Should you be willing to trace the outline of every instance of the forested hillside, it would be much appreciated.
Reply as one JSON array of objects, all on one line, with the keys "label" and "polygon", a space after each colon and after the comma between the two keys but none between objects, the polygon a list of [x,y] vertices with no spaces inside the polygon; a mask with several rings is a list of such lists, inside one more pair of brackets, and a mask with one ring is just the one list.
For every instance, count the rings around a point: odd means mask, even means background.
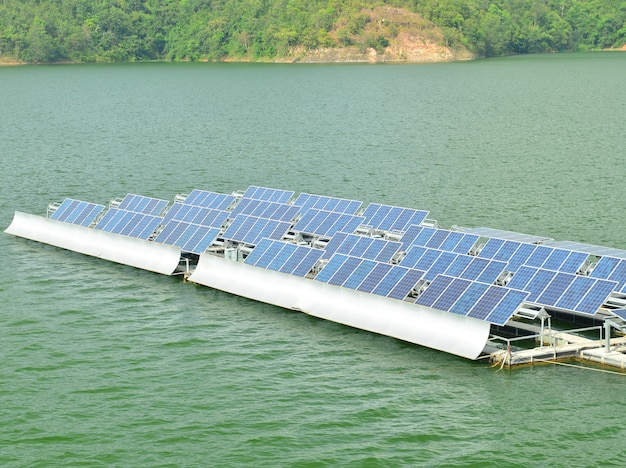
[{"label": "forested hillside", "polygon": [[0,59],[5,62],[106,62],[152,60],[294,60],[315,55],[316,51],[355,51],[357,55],[374,51],[397,60],[419,60],[419,56],[405,53],[417,43],[444,47],[443,60],[467,53],[477,57],[521,53],[598,49],[624,46],[626,42],[626,0],[424,0],[369,1],[365,0],[23,0],[0,0]]}]

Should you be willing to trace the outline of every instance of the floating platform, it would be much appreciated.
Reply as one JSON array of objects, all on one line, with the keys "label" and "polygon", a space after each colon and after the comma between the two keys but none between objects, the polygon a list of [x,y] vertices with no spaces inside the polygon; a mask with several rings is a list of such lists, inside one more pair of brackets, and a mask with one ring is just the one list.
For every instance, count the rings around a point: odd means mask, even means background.
[{"label": "floating platform", "polygon": [[[101,204],[69,199],[49,205],[43,216],[17,212],[5,233],[166,275],[179,275],[194,283],[471,359],[487,359],[509,365],[526,364],[553,359],[578,358],[624,369],[621,338],[617,338],[626,328],[626,251],[489,228],[443,228],[424,210],[372,203],[364,207],[361,201],[254,186],[228,195],[199,189],[174,196],[174,202],[133,194]],[[577,329],[567,323],[589,325]],[[554,329],[553,318],[562,328]]]}]

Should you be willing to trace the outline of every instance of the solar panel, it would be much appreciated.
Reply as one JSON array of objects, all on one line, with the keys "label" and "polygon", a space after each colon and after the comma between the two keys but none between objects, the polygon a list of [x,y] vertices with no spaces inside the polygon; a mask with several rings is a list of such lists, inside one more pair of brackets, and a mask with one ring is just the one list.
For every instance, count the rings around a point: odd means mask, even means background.
[{"label": "solar panel", "polygon": [[479,257],[488,258],[490,259],[494,257],[497,252],[498,252],[505,242],[505,240],[496,238],[490,238],[478,254]]},{"label": "solar panel", "polygon": [[448,276],[440,275],[433,280],[429,285],[425,291],[420,294],[415,302],[417,304],[425,306],[430,307],[438,300],[441,295],[448,287],[454,280],[454,278]]},{"label": "solar panel", "polygon": [[508,290],[502,300],[498,303],[487,317],[486,320],[491,323],[502,326],[511,318],[518,309],[526,300],[528,293],[523,291],[513,290]]},{"label": "solar panel", "polygon": [[522,266],[513,276],[507,285],[509,288],[521,290],[525,289],[527,285],[536,273],[537,269],[532,267]]},{"label": "solar panel", "polygon": [[465,235],[464,233],[453,231],[449,231],[448,235],[439,248],[445,251],[453,252],[461,240]]},{"label": "solar panel", "polygon": [[473,260],[476,257],[468,256],[470,255],[459,254],[452,262],[446,271],[447,276],[460,277],[463,272]]},{"label": "solar panel", "polygon": [[475,228],[461,228],[462,231],[484,237],[491,237],[527,243],[532,243],[532,244],[545,242],[552,240],[549,238],[543,237],[509,231],[484,227],[479,227]]},{"label": "solar panel", "polygon": [[[433,308],[446,311],[450,309],[457,300],[472,283],[471,281],[459,278],[454,278],[445,293],[440,295],[440,296],[432,306]],[[445,278],[450,278],[446,276]]]},{"label": "solar panel", "polygon": [[352,200],[332,197],[302,193],[297,198],[293,203],[294,206],[300,206],[300,213],[305,213],[311,209],[316,209],[354,215],[362,205],[361,201]]},{"label": "solar panel", "polygon": [[117,208],[129,211],[153,215],[159,215],[165,208],[169,202],[165,200],[133,194],[127,194],[122,200]]},{"label": "solar panel", "polygon": [[293,229],[297,232],[303,232],[315,235],[326,236],[331,236],[340,231],[351,233],[355,231],[358,226],[363,223],[363,217],[329,211],[326,211],[310,208],[296,224]]},{"label": "solar panel", "polygon": [[335,254],[315,277],[316,280],[321,282],[326,283],[332,278],[337,271],[349,257],[347,255],[339,254]]},{"label": "solar panel", "polygon": [[299,211],[298,207],[289,204],[273,202],[262,200],[246,198],[242,198],[235,207],[232,212],[231,217],[234,217],[238,214],[252,215],[264,218],[286,221],[290,221],[296,216]]},{"label": "solar panel", "polygon": [[544,290],[550,282],[556,276],[557,272],[549,270],[538,269],[533,277],[526,286],[523,290],[529,291],[530,293],[528,300],[532,302],[535,302],[539,296]]},{"label": "solar panel", "polygon": [[484,258],[474,257],[471,261],[465,270],[461,273],[460,277],[471,280],[476,280],[488,265],[490,261]]},{"label": "solar panel", "polygon": [[553,305],[557,303],[567,288],[573,283],[576,276],[564,273],[560,273],[555,276],[545,288],[537,299],[538,303],[549,305]]},{"label": "solar panel", "polygon": [[608,279],[612,281],[617,281],[618,285],[616,289],[622,290],[626,283],[626,260],[624,260],[618,264],[611,274]]},{"label": "solar panel", "polygon": [[422,231],[423,227],[418,225],[410,225],[400,239],[400,241],[402,244],[402,250],[407,251],[411,245],[413,245],[416,238],[418,234]]},{"label": "solar panel", "polygon": [[483,283],[473,282],[447,311],[461,315],[467,315],[489,287],[489,285]]},{"label": "solar panel", "polygon": [[404,258],[400,261],[400,265],[411,268],[413,268],[428,249],[424,247],[416,246],[411,246]]},{"label": "solar panel", "polygon": [[146,214],[129,211],[115,208],[110,208],[98,222],[95,227],[96,229],[146,240],[148,240],[158,226],[163,223],[163,218]]},{"label": "solar panel", "polygon": [[251,198],[268,201],[280,203],[285,203],[289,201],[296,192],[283,190],[268,188],[253,186],[249,186],[245,192],[242,198]]},{"label": "solar panel", "polygon": [[495,260],[504,261],[508,262],[518,250],[522,244],[516,241],[505,241],[497,252],[491,257]]},{"label": "solar panel", "polygon": [[616,310],[611,310],[611,312],[621,319],[626,320],[626,309],[620,309]]},{"label": "solar panel", "polygon": [[290,223],[288,222],[273,220],[240,214],[236,216],[232,223],[223,234],[223,238],[228,240],[256,245],[264,237],[277,240],[281,239],[290,228]]},{"label": "solar panel", "polygon": [[587,314],[594,315],[606,300],[614,289],[616,284],[614,282],[598,279],[583,298],[576,306],[575,311]]},{"label": "solar panel", "polygon": [[485,320],[487,317],[504,297],[508,293],[506,288],[490,286],[483,295],[468,312],[467,316],[483,320]]},{"label": "solar panel", "polygon": [[587,244],[569,241],[560,241],[556,242],[551,242],[549,246],[563,248],[598,256],[608,256],[626,259],[626,250],[617,249],[608,247]]},{"label": "solar panel", "polygon": [[525,264],[537,247],[536,245],[532,244],[528,244],[522,243],[516,251],[511,257],[508,262],[507,270],[513,273],[519,270],[521,266]]},{"label": "solar panel", "polygon": [[372,260],[363,260],[353,272],[350,276],[343,284],[344,287],[356,290],[360,285],[376,266],[378,263]]},{"label": "solar panel", "polygon": [[170,221],[157,236],[154,241],[156,242],[180,247],[182,251],[198,254],[203,253],[213,242],[219,234],[220,229],[196,225],[181,221]]},{"label": "solar panel", "polygon": [[559,270],[569,255],[570,251],[562,249],[554,249],[541,267],[547,269],[555,270]]},{"label": "solar panel", "polygon": [[440,256],[436,260],[427,271],[424,277],[424,279],[430,280],[434,279],[437,275],[446,273],[445,272],[459,255],[451,252],[442,252]]},{"label": "solar panel", "polygon": [[577,273],[587,260],[589,256],[587,253],[572,251],[560,268],[560,272],[561,271],[573,274]]},{"label": "solar panel", "polygon": [[228,211],[219,210],[215,209],[202,207],[198,206],[175,203],[164,216],[164,224],[172,220],[183,221],[195,224],[211,227],[222,227],[230,215]]},{"label": "solar panel", "polygon": [[471,250],[475,244],[479,237],[478,235],[469,234],[465,234],[459,242],[452,251],[456,253],[468,254]]},{"label": "solar panel", "polygon": [[244,260],[244,263],[251,265],[255,265],[258,260],[262,257],[270,246],[274,244],[275,241],[267,238],[263,238],[259,242],[252,250]]},{"label": "solar panel", "polygon": [[505,270],[506,266],[506,262],[502,262],[494,260],[492,260],[478,276],[477,281],[491,284],[495,282],[499,277],[501,273]]},{"label": "solar panel", "polygon": [[89,226],[98,216],[104,209],[105,206],[66,198],[49,218],[83,226]]},{"label": "solar panel", "polygon": [[310,247],[293,244],[281,241],[265,238],[261,239],[244,261],[244,263],[296,276],[304,277],[313,267],[321,257],[322,251],[318,249],[314,249]]},{"label": "solar panel", "polygon": [[371,293],[374,289],[391,269],[392,265],[384,263],[378,263],[370,272],[367,276],[358,287],[357,290],[359,291]]},{"label": "solar panel", "polygon": [[365,224],[381,230],[388,231],[394,230],[399,231],[404,231],[409,225],[419,225],[428,215],[427,211],[377,204],[374,203],[369,205],[363,213],[365,220]]},{"label": "solar panel", "polygon": [[[417,283],[423,276],[424,272],[412,269],[407,269],[403,275],[386,295],[386,297],[399,300],[404,300],[413,289]],[[398,266],[394,266],[394,269],[398,269],[403,268]]]},{"label": "solar panel", "polygon": [[184,204],[220,210],[226,210],[232,203],[236,197],[232,195],[228,195],[209,191],[205,191],[197,189],[194,189],[186,198],[183,203]]},{"label": "solar panel", "polygon": [[597,278],[608,279],[613,271],[621,261],[621,259],[613,257],[605,256],[600,259],[595,266],[589,275],[591,277]]}]

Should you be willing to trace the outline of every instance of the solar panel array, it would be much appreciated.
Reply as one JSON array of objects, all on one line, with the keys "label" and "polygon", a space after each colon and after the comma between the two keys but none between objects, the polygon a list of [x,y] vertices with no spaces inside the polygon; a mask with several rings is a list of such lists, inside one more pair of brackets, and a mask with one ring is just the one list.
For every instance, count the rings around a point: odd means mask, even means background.
[{"label": "solar panel array", "polygon": [[251,215],[271,219],[286,221],[290,221],[297,215],[300,210],[300,208],[296,206],[287,204],[247,198],[242,198],[232,211],[231,218],[239,214]]},{"label": "solar panel array", "polygon": [[188,252],[197,254],[201,254],[210,246],[220,233],[220,229],[197,225],[181,221],[170,221],[153,241],[169,245],[174,245],[180,247],[183,252]]},{"label": "solar panel array", "polygon": [[361,201],[352,200],[332,197],[302,193],[297,198],[294,202],[293,205],[301,207],[300,212],[303,213],[310,209],[314,209],[337,212],[338,213],[354,214],[358,211],[362,204]]},{"label": "solar panel array", "polygon": [[490,238],[477,256],[487,258],[491,258],[508,262],[507,270],[513,272],[517,271],[522,265],[526,265],[541,268],[566,272],[574,274],[579,270],[588,258],[588,254],[586,253],[542,245],[528,244],[515,241],[510,241],[497,238]]},{"label": "solar panel array", "polygon": [[515,313],[524,302],[529,293],[527,292],[443,275],[439,275],[435,278],[424,292],[416,299],[416,304],[482,320],[499,325],[504,325]]},{"label": "solar panel array", "polygon": [[262,200],[275,202],[280,203],[285,203],[289,201],[293,196],[296,192],[276,189],[253,186],[249,186],[245,192],[242,198],[252,198]]},{"label": "solar panel array", "polygon": [[602,257],[597,264],[589,276],[595,278],[599,278],[617,282],[618,284],[615,290],[622,292],[626,292],[626,259],[621,259],[613,257]]},{"label": "solar panel array", "polygon": [[363,213],[365,220],[365,224],[377,229],[388,231],[405,231],[408,226],[421,224],[428,214],[428,211],[418,210],[378,204],[370,204]]},{"label": "solar panel array", "polygon": [[104,206],[92,203],[66,198],[49,218],[83,226],[89,226],[105,208]]},{"label": "solar panel array", "polygon": [[171,221],[184,221],[189,223],[211,227],[221,227],[230,216],[230,212],[221,210],[185,204],[175,203],[164,216],[164,225]]},{"label": "solar panel array", "polygon": [[528,301],[539,304],[589,315],[594,315],[615,288],[616,282],[584,276],[531,267],[523,265],[506,286],[516,289],[522,289],[529,292]]},{"label": "solar panel array", "polygon": [[331,236],[340,231],[351,233],[355,231],[359,225],[361,225],[364,219],[362,216],[356,216],[349,214],[310,208],[294,226],[294,231],[299,232],[322,236]]},{"label": "solar panel array", "polygon": [[421,278],[425,272],[400,266],[336,253],[331,258],[325,267],[316,275],[315,279],[321,282],[364,292],[401,300],[405,299]]},{"label": "solar panel array", "polygon": [[473,234],[469,234],[461,232],[415,225],[410,225],[400,240],[403,243],[402,250],[408,251],[409,248],[414,245],[442,250],[457,253],[468,254],[480,236]]},{"label": "solar panel array", "polygon": [[261,239],[266,237],[270,239],[278,240],[282,238],[292,225],[288,222],[273,220],[246,215],[239,214],[234,219],[230,226],[226,230],[223,235],[224,239],[256,245]]},{"label": "solar panel array", "polygon": [[425,279],[430,280],[434,279],[437,275],[441,274],[479,281],[485,283],[494,283],[505,269],[507,264],[504,262],[496,260],[492,260],[456,253],[416,246],[413,246],[399,264],[425,271]]},{"label": "solar panel array", "polygon": [[104,231],[128,236],[146,240],[150,238],[157,226],[161,224],[164,219],[161,217],[115,208],[111,208],[106,213],[98,222],[94,228]]},{"label": "solar panel array", "polygon": [[382,262],[389,262],[392,258],[399,250],[402,245],[398,242],[390,241],[379,238],[366,237],[342,232],[337,232],[330,240],[324,250],[323,258],[329,258],[336,252],[353,256],[370,259]]},{"label": "solar panel array", "polygon": [[309,247],[264,238],[259,243],[252,251],[244,261],[244,263],[251,265],[285,273],[296,276],[303,277],[307,275],[322,256],[323,251]]},{"label": "solar panel array", "polygon": [[117,208],[124,210],[153,215],[159,215],[165,208],[169,202],[165,200],[132,194],[127,194],[123,199]]},{"label": "solar panel array", "polygon": [[220,210],[226,210],[236,198],[235,196],[208,191],[198,190],[200,189],[195,189],[184,199],[184,204]]}]

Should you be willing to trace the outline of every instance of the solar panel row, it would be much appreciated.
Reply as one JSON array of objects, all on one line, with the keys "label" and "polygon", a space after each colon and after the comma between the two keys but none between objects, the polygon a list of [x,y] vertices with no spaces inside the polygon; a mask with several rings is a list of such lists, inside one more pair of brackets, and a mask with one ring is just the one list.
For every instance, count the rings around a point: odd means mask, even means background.
[{"label": "solar panel row", "polygon": [[213,242],[219,234],[220,228],[213,228],[192,224],[186,222],[173,220],[169,222],[157,236],[154,241],[165,244],[179,246],[183,252],[199,254],[203,253]]},{"label": "solar panel row", "polygon": [[301,277],[306,276],[322,256],[323,251],[309,247],[264,238],[259,243],[252,251],[244,261],[244,263]]},{"label": "solar panel row", "polygon": [[262,200],[275,202],[280,203],[285,203],[289,201],[293,196],[296,192],[283,190],[261,187],[253,186],[249,186],[245,192],[242,198],[252,198]]},{"label": "solar panel row", "polygon": [[163,222],[163,218],[143,213],[139,213],[116,208],[111,208],[98,222],[95,228],[104,231],[128,236],[146,240],[152,235],[158,225]]},{"label": "solar panel row", "polygon": [[158,199],[134,194],[127,194],[123,199],[117,208],[129,211],[153,215],[159,215],[169,203],[167,200]]},{"label": "solar panel row", "polygon": [[421,278],[425,272],[396,265],[336,253],[331,258],[328,263],[314,278],[318,281],[355,290],[401,300],[405,299]]},{"label": "solar panel row", "polygon": [[492,260],[456,253],[416,246],[412,246],[400,263],[401,265],[422,270],[426,272],[424,278],[428,280],[434,279],[437,275],[442,274],[468,279],[490,284],[495,282],[506,267],[506,262]]},{"label": "solar panel row", "polygon": [[626,289],[626,259],[621,259],[613,257],[607,257],[605,256],[600,259],[589,276],[618,282],[617,290],[623,293]]},{"label": "solar panel row", "polygon": [[362,224],[364,218],[360,216],[310,208],[294,226],[294,231],[307,233],[315,235],[326,236],[332,236],[336,233],[341,231],[351,233],[355,231],[358,226]]},{"label": "solar panel row", "polygon": [[216,210],[212,208],[204,208],[199,206],[187,205],[180,203],[174,203],[165,215],[162,222],[167,223],[172,220],[177,221],[185,221],[192,224],[199,224],[200,226],[221,227],[231,215],[229,211]]},{"label": "solar panel row", "polygon": [[220,210],[226,210],[232,203],[235,199],[235,196],[223,194],[215,192],[199,190],[200,189],[195,189],[184,199],[184,204],[189,205],[198,206]]},{"label": "solar panel row", "polygon": [[367,237],[341,232],[337,232],[330,240],[324,250],[323,258],[329,258],[336,252],[353,256],[384,262],[389,262],[392,258],[399,250],[401,246],[400,242],[389,241],[384,239]]},{"label": "solar panel row", "polygon": [[528,295],[526,292],[443,275],[438,275],[428,287],[416,300],[416,304],[487,321],[499,325],[504,325],[513,315],[523,303]]},{"label": "solar panel row", "polygon": [[302,193],[296,199],[293,204],[300,207],[300,213],[304,213],[312,208],[322,210],[350,214],[355,214],[362,205],[361,201],[352,200],[332,197]]},{"label": "solar panel row", "polygon": [[522,289],[529,292],[528,301],[543,305],[590,315],[594,315],[606,300],[610,294],[615,288],[617,283],[612,281],[526,266],[522,266],[506,286],[516,289]]},{"label": "solar panel row", "polygon": [[264,237],[277,240],[281,239],[289,229],[291,225],[289,222],[270,220],[253,216],[238,214],[233,221],[223,234],[224,239],[256,245]]},{"label": "solar panel row", "polygon": [[89,226],[105,208],[104,206],[92,203],[66,198],[49,218],[83,226]]},{"label": "solar panel row", "polygon": [[404,208],[387,205],[375,204],[370,204],[363,213],[365,220],[365,224],[381,230],[389,231],[393,230],[400,231],[404,231],[408,226],[421,224],[428,214],[427,211]]},{"label": "solar panel row", "polygon": [[436,249],[457,253],[468,254],[476,242],[479,238],[479,236],[456,231],[411,225],[407,229],[400,241],[403,245],[402,250],[407,251],[410,247],[414,245]]},{"label": "solar panel row", "polygon": [[301,208],[287,204],[247,198],[242,198],[233,210],[231,216],[231,218],[239,214],[251,215],[270,219],[274,219],[284,221],[290,221],[297,215]]}]

